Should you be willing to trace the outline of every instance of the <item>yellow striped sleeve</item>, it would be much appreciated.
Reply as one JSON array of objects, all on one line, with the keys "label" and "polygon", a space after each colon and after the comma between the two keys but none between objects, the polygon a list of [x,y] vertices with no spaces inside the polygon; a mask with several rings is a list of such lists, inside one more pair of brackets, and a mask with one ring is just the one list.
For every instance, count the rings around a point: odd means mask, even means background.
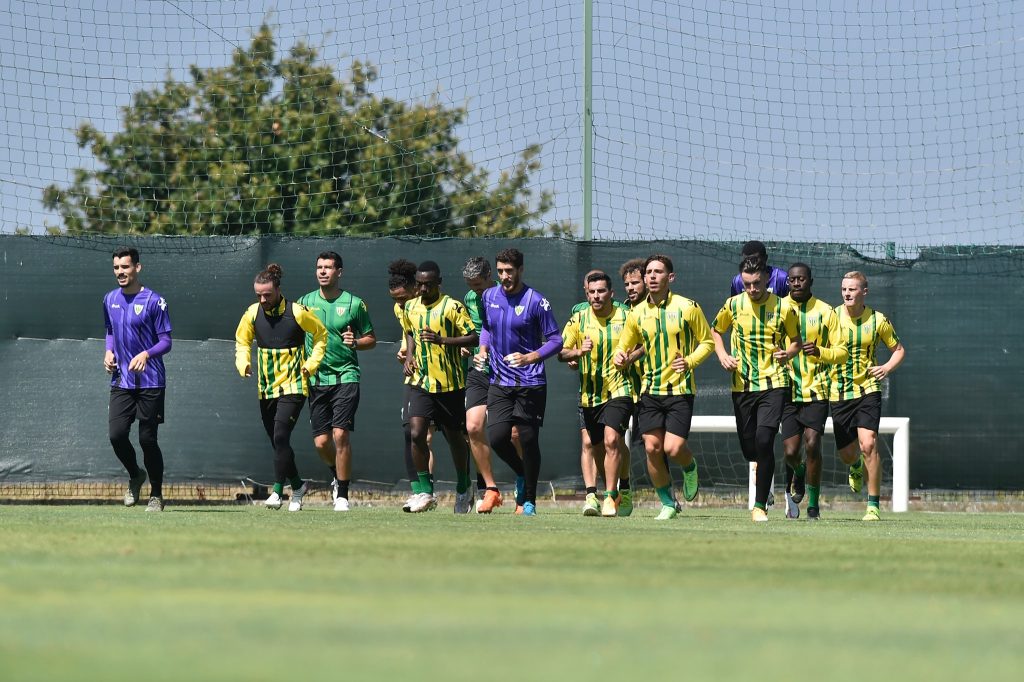
[{"label": "yellow striped sleeve", "polygon": [[297,303],[292,303],[293,314],[298,325],[313,338],[313,346],[309,356],[302,365],[310,376],[315,374],[326,352],[327,342],[327,331],[325,326],[311,310]]},{"label": "yellow striped sleeve", "polygon": [[837,314],[832,309],[827,316],[823,324],[825,333],[819,334],[827,339],[827,345],[819,342],[818,346],[821,362],[828,364],[838,364],[845,363],[849,358],[849,350],[847,346],[846,337],[842,333]]},{"label": "yellow striped sleeve", "polygon": [[891,351],[901,343],[891,322],[883,314],[877,313],[881,317],[881,321],[878,326],[877,334]]},{"label": "yellow striped sleeve", "polygon": [[255,336],[254,321],[260,303],[253,303],[243,314],[237,326],[235,336],[235,361],[236,369],[240,375],[244,377],[246,368],[251,366],[251,349]]},{"label": "yellow striped sleeve", "polygon": [[708,323],[699,305],[694,302],[687,312],[687,321],[693,333],[697,344],[694,349],[685,359],[691,371],[705,361],[714,351],[714,343]]}]

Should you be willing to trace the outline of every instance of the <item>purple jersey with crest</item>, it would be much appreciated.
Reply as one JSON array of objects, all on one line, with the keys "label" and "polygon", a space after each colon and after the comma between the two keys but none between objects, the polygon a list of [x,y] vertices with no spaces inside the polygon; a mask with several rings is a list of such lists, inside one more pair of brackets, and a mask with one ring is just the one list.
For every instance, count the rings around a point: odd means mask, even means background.
[{"label": "purple jersey with crest", "polygon": [[140,353],[151,349],[158,344],[158,334],[171,334],[171,325],[165,299],[155,292],[144,287],[136,294],[127,296],[118,288],[105,295],[103,302],[106,332],[113,340],[113,351],[117,365],[112,377],[111,385],[119,388],[130,389],[164,388],[166,384],[166,373],[162,357],[151,357],[148,361],[145,370],[137,373],[128,369],[131,359]]},{"label": "purple jersey with crest", "polygon": [[561,331],[551,311],[551,306],[547,299],[531,287],[524,285],[517,294],[507,295],[501,287],[492,287],[483,293],[483,335],[489,344],[488,355],[491,371],[491,383],[503,386],[541,386],[546,384],[544,362],[518,367],[511,367],[503,358],[512,353],[524,354],[540,350],[543,358],[549,357],[562,348]]},{"label": "purple jersey with crest", "polygon": [[[784,298],[789,292],[787,277],[788,276],[786,271],[773,266],[769,266],[770,271],[767,290],[780,298]],[[738,295],[744,291],[741,275],[738,274],[734,276],[731,287],[731,296]]]}]

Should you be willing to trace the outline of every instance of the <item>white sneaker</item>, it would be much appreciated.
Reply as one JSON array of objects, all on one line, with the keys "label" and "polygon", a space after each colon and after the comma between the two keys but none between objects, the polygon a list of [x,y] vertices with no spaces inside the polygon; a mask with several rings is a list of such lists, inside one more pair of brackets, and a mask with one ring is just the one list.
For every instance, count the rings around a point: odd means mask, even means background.
[{"label": "white sneaker", "polygon": [[418,513],[433,510],[437,505],[436,499],[434,495],[430,493],[420,493],[415,495],[410,502],[409,509],[410,513]]},{"label": "white sneaker", "polygon": [[282,505],[282,499],[280,495],[276,492],[272,492],[270,496],[264,501],[264,506],[268,509],[275,510],[279,509]]},{"label": "white sneaker", "polygon": [[350,507],[348,499],[343,497],[339,497],[334,500],[334,511],[339,512],[348,512],[350,509]]},{"label": "white sneaker", "polygon": [[800,515],[800,510],[798,504],[794,502],[788,490],[785,494],[786,510],[785,518],[790,519],[797,519]]},{"label": "white sneaker", "polygon": [[411,506],[413,502],[416,498],[417,494],[413,493],[405,500],[402,507],[402,511],[408,513],[411,511]]},{"label": "white sneaker", "polygon": [[308,490],[308,483],[304,481],[302,485],[297,489],[292,488],[292,494],[288,509],[288,511],[293,512],[301,511],[303,504],[303,500],[304,496]]},{"label": "white sneaker", "polygon": [[472,506],[474,498],[472,487],[461,493],[457,493],[455,498],[454,513],[457,514],[468,514]]}]

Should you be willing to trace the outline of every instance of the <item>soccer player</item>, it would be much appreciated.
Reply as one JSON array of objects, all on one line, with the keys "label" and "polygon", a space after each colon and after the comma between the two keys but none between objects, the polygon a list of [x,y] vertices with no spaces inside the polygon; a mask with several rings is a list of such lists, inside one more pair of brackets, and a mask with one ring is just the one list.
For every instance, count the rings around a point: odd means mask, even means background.
[{"label": "soccer player", "polygon": [[[755,497],[752,520],[756,522],[767,522],[767,505],[775,466],[774,439],[781,423],[783,407],[789,395],[789,375],[785,364],[800,351],[799,325],[795,311],[767,289],[770,272],[765,262],[757,257],[749,257],[739,265],[745,293],[730,297],[716,316],[712,330],[715,350],[722,368],[732,373],[732,396],[737,430],[743,455],[747,461],[756,462]],[[731,354],[725,350],[723,335],[731,329]]]},{"label": "soccer player", "polygon": [[[765,245],[760,241],[748,241],[741,249],[741,262],[751,258],[755,258],[764,264],[769,274],[766,288],[769,293],[773,293],[781,298],[786,296],[788,292],[787,272],[779,268],[767,264],[768,257]],[[739,295],[744,292],[744,286],[742,281],[741,274],[736,274],[731,283],[731,296]]]},{"label": "soccer player", "polygon": [[412,438],[412,450],[420,491],[410,503],[410,513],[424,512],[437,507],[429,468],[427,433],[431,422],[438,423],[448,442],[457,474],[455,513],[469,513],[473,497],[469,473],[469,453],[465,433],[465,368],[459,348],[476,345],[479,339],[464,304],[440,292],[442,279],[439,266],[434,261],[425,261],[418,266],[415,276],[418,297],[407,302],[403,311],[407,350],[404,371],[410,382],[409,424]]},{"label": "soccer player", "polygon": [[[546,379],[544,360],[558,353],[562,346],[562,337],[548,299],[522,281],[524,265],[523,254],[516,249],[506,249],[496,254],[496,269],[500,286],[485,290],[483,297],[485,314],[480,342],[479,362],[488,361],[491,372],[488,400],[488,435],[491,446],[502,460],[517,474],[516,514],[536,515],[536,495],[541,463],[539,431],[543,424],[546,402]],[[523,456],[519,458],[513,443],[513,425],[517,428]]]},{"label": "soccer player", "polygon": [[[627,449],[623,438],[633,412],[634,403],[629,378],[614,366],[612,353],[625,325],[627,314],[623,308],[613,305],[611,279],[605,272],[593,271],[587,275],[588,308],[574,313],[563,332],[564,346],[558,356],[562,362],[574,361],[578,363],[580,382],[581,434],[584,455],[593,463],[582,467],[588,491],[583,512],[585,516],[617,516],[619,494],[617,489],[621,460]],[[604,465],[605,491],[603,501],[599,503],[596,494],[596,471]]]},{"label": "soccer player", "polygon": [[[326,352],[327,331],[316,315],[304,306],[286,300],[281,293],[280,284],[283,272],[281,266],[271,263],[255,277],[253,287],[258,300],[244,312],[236,329],[235,340],[235,366],[241,377],[251,377],[251,345],[256,341],[259,404],[263,425],[275,451],[273,492],[265,502],[266,508],[275,510],[281,508],[284,482],[290,482],[292,495],[288,510],[294,512],[301,511],[308,484],[300,478],[295,462],[295,454],[290,443],[290,437],[308,393],[307,380],[315,374]],[[306,333],[313,336],[312,351],[306,356]]]},{"label": "soccer player", "polygon": [[[821,439],[828,413],[829,378],[831,365],[845,362],[849,356],[845,341],[840,333],[837,316],[830,305],[814,296],[812,292],[813,279],[810,265],[795,262],[788,271],[789,296],[782,300],[797,312],[802,349],[789,366],[791,385],[790,399],[784,405],[780,432],[782,437],[786,463],[786,484],[792,504],[787,499],[787,518],[799,518],[799,503],[806,493],[808,498],[807,515],[809,519],[820,519],[819,502],[822,461],[821,454]],[[801,461],[800,451],[803,444],[806,451],[806,463]]]},{"label": "soccer player", "polygon": [[[150,497],[146,511],[159,512],[163,510],[162,486],[164,462],[157,438],[158,427],[164,420],[166,373],[162,356],[171,350],[171,326],[165,298],[141,284],[139,277],[142,267],[138,250],[134,248],[121,248],[113,252],[113,271],[119,287],[103,296],[104,320],[106,329],[104,367],[112,375],[108,415],[109,438],[115,454],[129,475],[128,489],[124,496],[125,507],[137,505],[148,472],[150,483]],[[139,442],[143,452],[144,469],[138,466],[135,451],[129,438],[131,425],[137,418],[139,422]]]},{"label": "soccer player", "polygon": [[[351,474],[351,450],[350,433],[355,427],[355,417],[360,399],[360,370],[356,352],[373,349],[377,342],[364,300],[338,286],[344,266],[341,256],[332,250],[318,254],[315,271],[319,288],[300,298],[299,303],[308,308],[318,317],[327,329],[327,346],[324,358],[309,383],[310,419],[315,446],[319,455],[332,471],[332,491],[335,511],[344,512],[350,510],[348,497]],[[312,355],[314,339],[311,334],[306,336],[306,356]]]},{"label": "soccer player", "polygon": [[[854,271],[845,274],[841,284],[842,305],[836,308],[839,328],[849,350],[849,357],[846,362],[835,366],[830,393],[830,400],[836,445],[840,459],[849,466],[849,483],[853,492],[861,492],[865,472],[868,479],[868,505],[863,521],[878,521],[882,468],[881,459],[877,451],[877,437],[881,416],[880,381],[888,377],[905,359],[906,351],[890,321],[881,313],[866,306],[864,301],[868,293],[868,279],[862,272]],[[880,340],[892,351],[888,362],[877,365],[876,350]]]},{"label": "soccer player", "polygon": [[643,383],[637,413],[637,424],[643,435],[648,471],[662,505],[656,520],[671,520],[679,515],[674,496],[666,456],[682,466],[684,474],[684,498],[690,502],[696,497],[699,487],[697,464],[688,443],[696,387],[693,370],[712,353],[712,341],[707,321],[697,302],[670,291],[670,287],[675,278],[673,263],[668,256],[659,254],[647,257],[644,268],[648,297],[629,312],[623,332],[615,346],[614,363],[620,370],[627,370],[636,345],[643,344]]}]

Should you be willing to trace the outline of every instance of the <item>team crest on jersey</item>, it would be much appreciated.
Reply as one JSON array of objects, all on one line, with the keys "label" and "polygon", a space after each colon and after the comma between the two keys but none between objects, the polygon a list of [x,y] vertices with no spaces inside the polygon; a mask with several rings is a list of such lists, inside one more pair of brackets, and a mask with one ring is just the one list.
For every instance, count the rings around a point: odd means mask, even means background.
[{"label": "team crest on jersey", "polygon": [[143,311],[144,309],[144,305],[142,304],[134,304],[133,308],[136,315],[140,315]]},{"label": "team crest on jersey", "polygon": [[612,326],[612,330],[613,334],[618,334],[622,332],[623,326],[622,324],[613,324]]},{"label": "team crest on jersey", "polygon": [[346,312],[347,308],[344,306],[336,306],[335,309],[336,315],[341,316]]},{"label": "team crest on jersey", "polygon": [[679,311],[666,311],[666,320],[676,322],[679,320]]},{"label": "team crest on jersey", "polygon": [[517,305],[519,306],[515,306],[514,311],[517,316],[522,315],[525,309],[525,307],[521,305]]},{"label": "team crest on jersey", "polygon": [[765,317],[766,322],[769,323],[773,322],[777,318],[777,314],[774,312],[766,312]]}]

